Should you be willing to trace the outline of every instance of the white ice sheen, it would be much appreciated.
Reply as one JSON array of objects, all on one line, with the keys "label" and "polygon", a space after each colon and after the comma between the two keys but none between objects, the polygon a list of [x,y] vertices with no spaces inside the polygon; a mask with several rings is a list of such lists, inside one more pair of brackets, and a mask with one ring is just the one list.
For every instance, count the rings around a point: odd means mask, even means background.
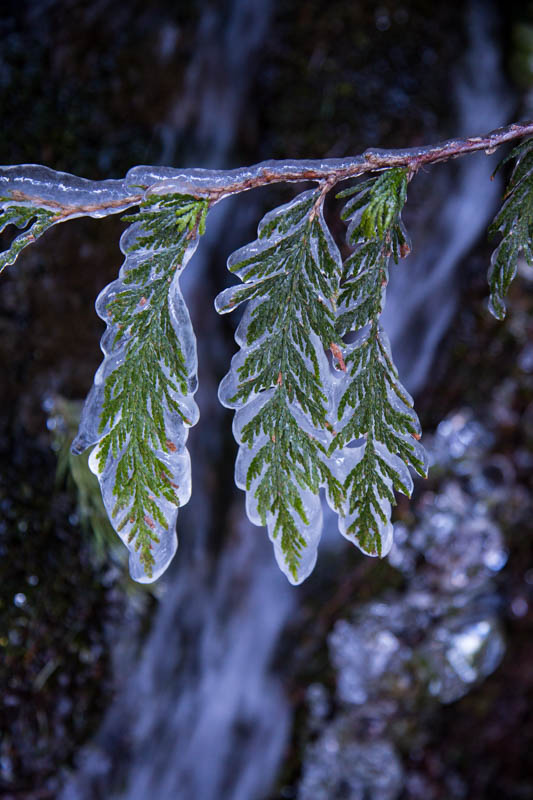
[{"label": "white ice sheen", "polygon": [[[116,207],[132,193],[124,180],[113,180],[93,181],[66,173],[56,171],[39,165],[14,166],[0,167],[0,195],[6,197],[24,195],[28,200],[28,205],[56,209],[58,204],[63,207],[83,207],[87,209],[71,216],[83,216],[100,217],[110,214],[109,208]],[[89,210],[97,204],[101,207],[91,211]],[[104,206],[109,202],[109,207]]]},{"label": "white ice sheen", "polygon": [[[239,444],[242,444],[242,433],[244,426],[248,424],[259,412],[264,405],[272,398],[275,393],[275,389],[270,389],[258,395],[257,395],[249,402],[244,406],[239,407],[235,414],[232,427],[234,437]],[[254,441],[254,449],[256,449],[256,444],[261,435]],[[248,447],[247,443],[243,446]]]},{"label": "white ice sheen", "polygon": [[[254,447],[251,448],[246,445],[239,447],[235,465],[235,481],[238,488],[246,491],[247,478],[248,470],[252,461],[263,446],[269,442],[268,436],[261,434],[254,442]],[[257,483],[257,478],[253,480]],[[254,492],[249,493],[254,495]]]}]

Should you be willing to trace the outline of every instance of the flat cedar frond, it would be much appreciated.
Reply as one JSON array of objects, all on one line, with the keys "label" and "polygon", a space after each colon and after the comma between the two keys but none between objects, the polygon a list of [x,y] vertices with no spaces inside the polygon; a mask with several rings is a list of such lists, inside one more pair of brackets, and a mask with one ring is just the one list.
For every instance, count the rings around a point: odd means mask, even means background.
[{"label": "flat cedar frond", "polygon": [[[126,256],[119,278],[105,289],[97,301],[97,310],[109,327],[101,343],[106,357],[97,375],[73,448],[78,452],[95,441],[99,442],[90,457],[91,467],[99,477],[105,504],[114,527],[130,549],[130,569],[138,581],[152,580],[165,569],[176,548],[175,522],[178,507],[188,500],[190,493],[190,463],[185,444],[188,427],[196,422],[198,415],[192,396],[196,388],[196,363],[195,344],[188,314],[179,287],[179,275],[194,251],[198,236],[204,229],[208,205],[206,200],[180,195],[152,196],[141,205],[139,213],[126,218],[132,225],[123,236],[121,246]],[[96,406],[98,413],[98,430],[92,429]]]},{"label": "flat cedar frond", "polygon": [[299,583],[309,574],[316,560],[316,549],[322,525],[319,489],[325,485],[333,503],[340,507],[342,497],[341,486],[328,464],[325,451],[332,437],[328,429],[328,381],[329,367],[324,351],[336,340],[334,306],[341,269],[340,255],[324,221],[320,191],[305,192],[286,205],[268,214],[259,225],[258,240],[231,255],[228,264],[230,270],[237,273],[245,285],[223,291],[216,300],[217,311],[225,313],[248,299],[249,304],[235,336],[242,349],[233,359],[231,370],[221,384],[219,395],[222,403],[236,409],[234,431],[240,446],[236,468],[236,483],[247,492],[247,507],[250,518],[256,524],[267,525],[279,564],[293,583]]},{"label": "flat cedar frond", "polygon": [[427,469],[425,454],[418,440],[421,434],[418,418],[413,410],[411,398],[399,381],[391,356],[387,338],[374,319],[367,335],[354,345],[345,349],[346,387],[339,404],[338,417],[344,422],[331,447],[341,449],[354,442],[363,442],[352,455],[354,462],[347,475],[344,484],[347,500],[345,515],[341,520],[342,535],[355,539],[363,551],[382,556],[391,545],[390,509],[395,503],[393,489],[410,496],[413,484],[408,467],[412,467],[420,475],[425,476]]},{"label": "flat cedar frond", "polygon": [[498,233],[502,235],[501,241],[493,253],[488,274],[490,290],[489,309],[496,318],[501,320],[505,317],[506,309],[504,298],[517,272],[519,255],[523,256],[529,265],[533,265],[533,139],[528,139],[512,150],[503,163],[515,157],[516,161],[504,198],[504,202],[489,229],[489,235],[494,236]]},{"label": "flat cedar frond", "polygon": [[346,497],[344,513],[338,522],[341,532],[369,554],[383,556],[392,545],[391,507],[395,502],[394,489],[409,496],[412,490],[412,481],[408,467],[412,467],[421,475],[426,475],[426,459],[420,443],[420,426],[412,405],[412,399],[399,381],[386,336],[379,325],[388,277],[388,267],[391,255],[397,260],[409,250],[400,212],[406,199],[407,170],[395,168],[342,194],[351,197],[342,214],[348,225],[348,241],[356,247],[344,264],[337,320],[337,332],[342,336],[355,331],[361,332],[356,344],[343,347],[344,371],[341,378],[341,397],[337,412],[341,427],[329,448],[330,455],[340,451],[345,462],[344,490]]}]

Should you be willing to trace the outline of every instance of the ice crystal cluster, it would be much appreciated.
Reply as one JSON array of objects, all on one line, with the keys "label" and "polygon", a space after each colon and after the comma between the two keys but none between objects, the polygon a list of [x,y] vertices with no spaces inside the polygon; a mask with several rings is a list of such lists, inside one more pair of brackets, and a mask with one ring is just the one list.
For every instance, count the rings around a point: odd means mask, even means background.
[{"label": "ice crystal cluster", "polygon": [[[380,325],[390,265],[408,254],[411,246],[401,217],[411,174],[406,166],[392,166],[336,195],[345,203],[340,216],[348,224],[344,259],[324,217],[324,201],[335,182],[323,176],[315,189],[305,191],[262,218],[256,239],[229,256],[228,268],[241,282],[221,292],[214,303],[219,314],[244,306],[235,337],[239,348],[219,389],[221,403],[235,410],[233,429],[238,446],[235,474],[237,486],[245,492],[247,513],[253,524],[266,526],[279,565],[291,583],[298,584],[314,569],[322,526],[322,495],[338,517],[339,532],[368,555],[385,556],[392,546],[391,510],[397,493],[412,494],[412,471],[425,476],[427,464],[412,398],[401,384],[386,335]],[[96,310],[107,326],[101,344],[104,357],[85,405],[73,450],[78,453],[91,446],[90,466],[99,480],[106,509],[114,527],[130,551],[130,573],[136,581],[152,582],[165,570],[177,549],[176,518],[191,493],[190,457],[186,448],[188,429],[198,421],[195,335],[178,282],[204,231],[209,208],[223,197],[246,188],[266,170],[261,165],[248,171],[239,185],[233,172],[181,171],[164,168],[133,168],[123,181],[94,182],[35,166],[0,168],[1,230],[12,224],[24,229],[0,257],[0,270],[52,225],[77,216],[103,216],[137,206],[119,243],[125,258],[118,277],[97,297]],[[503,298],[516,271],[519,254],[531,260],[533,146],[530,139],[510,153],[517,160],[504,203],[491,228],[502,235],[490,268],[491,310],[500,318],[505,310]],[[279,174],[292,181],[291,166],[280,166]]]}]

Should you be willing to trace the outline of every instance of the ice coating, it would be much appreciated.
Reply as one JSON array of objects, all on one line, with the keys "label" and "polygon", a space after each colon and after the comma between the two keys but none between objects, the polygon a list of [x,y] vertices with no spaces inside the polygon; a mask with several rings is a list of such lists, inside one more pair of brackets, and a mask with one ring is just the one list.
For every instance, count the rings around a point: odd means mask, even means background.
[{"label": "ice coating", "polygon": [[[301,494],[308,521],[308,525],[303,526],[298,516],[293,515],[306,541],[306,546],[303,550],[296,577],[292,574],[281,546],[280,536],[275,534],[276,517],[272,515],[267,515],[267,528],[269,537],[274,546],[274,552],[277,563],[292,585],[299,585],[311,573],[315,565],[317,557],[317,550],[322,531],[322,507],[319,495],[308,491]],[[262,527],[263,523],[257,509],[257,501],[255,493],[259,479],[254,479],[247,491],[247,477],[249,466],[257,451],[261,447],[268,441],[264,435],[255,440],[253,450],[246,445],[239,448],[235,468],[235,482],[238,487],[246,492],[246,508],[247,516],[254,525]]]},{"label": "ice coating", "polygon": [[[343,158],[305,159],[296,161],[286,160],[267,160],[254,165],[227,170],[217,170],[197,168],[189,169],[140,165],[129,170],[124,184],[131,190],[139,187],[148,189],[155,194],[173,193],[242,192],[267,183],[311,180],[316,181],[330,178],[336,172],[339,180],[362,174],[371,170],[384,169],[396,166],[408,166],[413,162],[421,159],[428,163],[464,153],[485,150],[518,137],[517,124],[498,129],[484,136],[471,137],[467,139],[455,138],[432,145],[387,150],[378,148],[369,148],[360,155]],[[523,122],[520,135],[529,133],[533,123]]]},{"label": "ice coating", "polygon": [[356,527],[355,532],[348,530],[357,518],[357,513],[345,516],[339,516],[339,530],[342,536],[353,544],[366,555],[385,557],[390,552],[393,542],[393,527],[390,518],[391,508],[390,503],[386,500],[382,499],[382,507],[383,513],[388,517],[385,523],[376,515],[376,521],[380,537],[381,545],[381,550],[379,553],[374,549],[367,548],[361,543],[361,539],[365,532]]},{"label": "ice coating", "polygon": [[[386,522],[373,508],[373,516],[381,542],[381,549],[379,553],[363,544],[366,531],[359,528],[358,522],[359,512],[358,507],[350,511],[350,495],[346,494],[344,506],[344,513],[338,515],[338,527],[340,534],[367,555],[384,557],[390,552],[393,542],[393,527],[390,521],[391,505],[388,499],[378,496],[378,501],[381,512],[386,516]],[[348,475],[364,457],[366,441],[345,447],[335,453],[335,458],[331,460],[332,470],[340,482],[344,484]],[[382,444],[378,443],[374,445],[381,457],[395,469],[399,471],[405,486],[412,492],[412,479],[407,467],[398,457],[390,453]],[[388,476],[382,473],[381,477],[390,490],[392,483]],[[330,498],[326,495],[330,507],[335,510]]]},{"label": "ice coating", "polygon": [[269,160],[247,167],[224,170],[215,170],[199,168],[184,169],[156,166],[136,166],[128,171],[125,181],[126,186],[133,192],[138,187],[147,189],[151,194],[196,194],[222,192],[228,195],[234,192],[241,192],[253,188],[255,184],[309,180],[318,180],[329,177],[333,170],[347,170],[356,172],[358,167],[366,164],[363,155],[346,159],[301,160],[297,162],[291,161]]},{"label": "ice coating", "polygon": [[[107,311],[108,304],[122,291],[137,284],[126,283],[125,279],[129,271],[138,265],[141,260],[149,255],[149,250],[127,251],[142,231],[139,223],[134,223],[121,235],[120,248],[126,257],[119,271],[119,277],[100,292],[95,303],[96,312],[108,326],[101,339],[100,345],[105,357],[95,375],[94,382],[83,409],[78,434],[72,445],[73,452],[79,453],[97,442],[103,435],[98,429],[106,378],[120,365],[129,340],[127,334],[116,343],[114,342],[119,327],[110,321]],[[180,275],[196,249],[198,243],[195,239],[185,252],[181,269],[177,271],[169,289],[169,308],[171,320],[181,345],[189,377],[191,395],[196,391],[197,369],[196,342],[189,315],[179,284]],[[197,421],[199,413],[196,405],[190,396],[179,396],[178,399],[194,425]]]},{"label": "ice coating", "polygon": [[[413,490],[413,480],[407,463],[378,438],[391,424],[385,415],[373,422],[375,428],[366,433],[372,434],[370,441],[366,438],[353,441],[337,452],[336,474],[344,484],[349,474],[364,456],[366,448],[371,447],[375,456],[375,467],[378,479],[383,482],[390,492],[393,488],[392,480],[385,470],[389,469],[396,475],[395,479],[409,498]],[[349,491],[345,499],[345,514],[339,516],[338,524],[341,535],[353,543],[367,555],[384,557],[389,553],[393,542],[393,528],[390,520],[391,514],[391,504],[377,485],[369,488],[378,504],[381,515],[371,503],[370,508],[376,532],[381,541],[378,550],[365,546],[365,531],[359,524],[359,508],[351,502]],[[387,387],[387,398],[393,408],[411,419],[415,431],[421,431],[416,413],[402,401],[394,391]],[[424,448],[411,434],[403,435],[395,432],[397,442],[405,442],[427,471],[427,456]],[[338,423],[341,428],[348,423],[355,410],[347,407]],[[336,394],[338,398],[345,389],[340,381]],[[358,380],[358,371],[353,375],[348,374],[347,380]],[[399,390],[403,389],[398,381]]]},{"label": "ice coating", "polygon": [[[239,444],[243,444],[243,429],[274,396],[276,389],[271,389],[257,395],[249,402],[237,408],[232,425],[233,434],[236,440]],[[255,438],[255,442],[259,442],[265,434],[260,433]]]},{"label": "ice coating", "polygon": [[[228,259],[228,266],[244,283],[220,292],[215,302],[216,311],[227,313],[244,302],[248,302],[234,338],[241,348],[232,359],[230,370],[219,386],[219,398],[224,406],[235,409],[233,432],[239,446],[235,469],[236,485],[246,492],[246,508],[249,519],[256,525],[266,524],[279,567],[293,585],[301,583],[311,572],[316,562],[318,545],[322,530],[322,508],[319,489],[325,482],[321,479],[312,486],[294,476],[293,470],[307,469],[298,465],[302,445],[298,438],[313,442],[315,457],[330,465],[326,453],[333,436],[325,424],[331,413],[331,395],[335,380],[324,350],[325,344],[313,330],[306,305],[315,304],[327,307],[331,300],[319,294],[318,281],[312,281],[313,268],[323,276],[321,286],[328,285],[324,264],[326,258],[335,265],[340,276],[341,266],[340,255],[323,218],[319,195],[314,189],[300,194],[287,204],[266,214],[258,226],[258,239],[235,251]],[[301,514],[292,504],[288,509],[292,525],[300,537],[297,567],[287,554],[284,538],[287,533],[279,521],[279,510],[260,512],[258,497],[269,479],[292,487],[301,505]],[[321,394],[324,411],[324,425],[317,424],[295,394],[285,390],[285,380],[291,384],[298,382],[294,365],[312,375]],[[261,292],[266,283],[276,278],[280,284],[294,273],[301,293],[310,299],[303,303],[294,295],[293,305],[287,310],[294,291],[288,291],[287,302],[273,309],[268,292]],[[296,440],[285,441],[274,420],[287,418],[291,421],[282,424],[294,426]],[[271,384],[246,384],[265,372],[271,375]],[[272,509],[279,508],[280,494],[272,485]],[[273,362],[261,360],[265,352],[278,353]],[[271,466],[284,457],[290,466],[276,467],[280,474]],[[269,350],[277,335],[281,337],[281,349]],[[283,405],[280,418],[275,415],[278,401]],[[267,325],[261,322],[263,312],[268,317]],[[262,412],[275,414],[266,421]],[[302,329],[308,342],[302,347]],[[319,224],[319,234],[314,226],[316,217]],[[253,461],[255,472],[249,473]]]},{"label": "ice coating", "polygon": [[495,130],[484,136],[452,139],[432,145],[389,150],[370,148],[360,155],[343,158],[288,160],[267,160],[251,166],[227,170],[189,169],[142,165],[131,168],[124,179],[93,181],[35,164],[0,167],[0,194],[4,196],[13,192],[22,192],[36,205],[43,201],[63,206],[94,205],[95,201],[105,209],[105,204],[123,200],[129,195],[148,189],[152,194],[175,193],[179,194],[226,193],[240,192],[269,183],[329,179],[335,172],[340,180],[372,170],[409,165],[413,160],[422,159],[427,162],[468,152],[485,150],[529,133],[533,123],[524,122],[521,126],[515,125]]},{"label": "ice coating", "polygon": [[62,172],[58,172],[47,167],[38,165],[13,166],[0,167],[0,196],[7,197],[35,206],[48,208],[52,210],[59,208],[64,209],[71,207],[79,210],[78,216],[90,216],[97,217],[106,216],[112,208],[112,214],[131,204],[131,192],[123,179],[117,180],[110,179],[99,181],[93,181]]},{"label": "ice coating", "polygon": [[[136,343],[128,329],[116,342],[119,326],[111,317],[110,305],[121,293],[140,289],[143,296],[138,312],[149,309],[153,299],[149,286],[157,271],[156,267],[151,267],[148,282],[141,284],[129,280],[130,272],[149,260],[156,261],[151,250],[145,247],[131,251],[138,237],[145,234],[141,224],[135,222],[121,237],[120,246],[125,258],[117,279],[107,286],[99,295],[96,302],[97,314],[108,324],[100,344],[105,357],[98,370],[83,410],[78,434],[72,446],[74,452],[79,453],[89,446],[96,444],[89,460],[90,468],[98,477],[105,506],[113,526],[130,552],[129,562],[131,578],[143,584],[156,580],[168,566],[177,549],[176,522],[179,507],[188,502],[191,492],[191,468],[189,454],[185,446],[189,427],[197,422],[199,413],[193,397],[197,387],[197,366],[196,343],[189,316],[179,285],[181,273],[196,249],[197,239],[193,240],[185,247],[181,263],[174,272],[166,297],[170,322],[179,342],[186,372],[188,392],[184,394],[170,383],[165,384],[167,394],[177,405],[179,411],[169,407],[167,400],[162,397],[164,430],[167,448],[150,446],[164,478],[172,488],[172,500],[162,492],[152,492],[149,497],[165,520],[164,526],[156,515],[146,513],[144,518],[151,530],[150,554],[153,559],[151,573],[142,560],[134,527],[133,498],[129,500],[129,506],[117,508],[117,470],[120,460],[129,453],[130,436],[117,454],[111,448],[102,467],[98,460],[103,440],[121,421],[121,411],[100,430],[100,423],[104,406],[107,379],[124,364],[128,356],[129,347]],[[173,377],[168,366],[161,362],[160,373],[170,381]],[[153,410],[147,397],[146,412],[150,418]]]},{"label": "ice coating", "polygon": [[374,444],[374,449],[379,456],[397,475],[402,484],[405,488],[407,497],[410,497],[413,489],[413,481],[407,465],[399,456],[392,452],[384,445],[377,440]]}]

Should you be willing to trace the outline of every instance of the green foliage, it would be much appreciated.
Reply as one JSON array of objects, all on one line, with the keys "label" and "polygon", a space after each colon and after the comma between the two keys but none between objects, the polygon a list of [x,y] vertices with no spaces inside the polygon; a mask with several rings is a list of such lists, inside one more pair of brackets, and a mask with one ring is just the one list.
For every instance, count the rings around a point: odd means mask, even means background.
[{"label": "green foliage", "polygon": [[110,457],[117,463],[113,489],[115,500],[112,516],[118,533],[127,527],[128,542],[134,542],[147,576],[151,577],[154,562],[152,544],[159,541],[157,526],[167,527],[166,517],[160,506],[162,499],[175,506],[179,504],[176,486],[165,462],[157,453],[170,454],[177,450],[169,420],[176,416],[187,425],[193,424],[185,412],[181,400],[190,390],[186,361],[170,312],[168,299],[169,287],[176,272],[182,266],[186,250],[204,229],[208,205],[206,200],[179,195],[150,196],[142,205],[139,213],[125,219],[139,225],[138,232],[128,252],[136,255],[124,276],[121,289],[111,294],[105,310],[110,324],[116,327],[111,348],[118,348],[124,339],[125,343],[118,366],[107,376],[99,427],[102,436],[95,454],[99,473],[103,472]]},{"label": "green foliage", "polygon": [[488,277],[490,289],[489,307],[494,316],[500,320],[505,317],[506,308],[504,298],[517,271],[519,255],[523,255],[529,265],[533,265],[532,239],[533,235],[533,139],[529,139],[516,146],[501,164],[517,158],[504,198],[504,203],[489,229],[489,235],[493,236],[499,233],[503,236],[492,257]]},{"label": "green foliage", "polygon": [[334,445],[341,447],[355,440],[365,439],[363,457],[348,474],[344,486],[348,501],[347,515],[353,518],[346,532],[355,537],[363,551],[382,554],[382,528],[390,522],[385,507],[396,504],[392,488],[410,497],[412,482],[407,465],[424,477],[427,470],[423,451],[417,441],[420,437],[420,426],[412,407],[412,399],[399,381],[397,372],[391,358],[386,338],[375,321],[369,331],[346,356],[348,387],[342,397],[338,412],[340,420],[349,408],[348,419],[334,441]]},{"label": "green foliage", "polygon": [[[341,216],[348,226],[347,239],[351,252],[343,262],[324,218],[323,206],[330,179],[267,215],[260,223],[256,240],[230,256],[229,267],[243,282],[219,294],[215,306],[223,314],[247,303],[237,334],[240,350],[220,388],[221,402],[236,410],[234,430],[240,446],[236,469],[237,484],[246,490],[249,518],[268,527],[279,563],[294,583],[303,580],[312,568],[321,527],[320,488],[339,516],[340,531],[367,553],[383,556],[391,542],[390,514],[396,491],[411,495],[411,472],[426,475],[426,461],[413,401],[399,380],[386,335],[380,327],[391,258],[396,264],[411,250],[401,217],[410,176],[408,168],[388,168],[336,195],[347,201]],[[137,213],[124,218],[132,224],[120,242],[126,259],[119,276],[100,296],[96,308],[109,327],[101,342],[105,357],[84,410],[74,453],[97,442],[89,461],[100,482],[106,508],[116,531],[127,544],[140,582],[158,576],[175,551],[174,525],[178,506],[189,498],[189,463],[185,445],[188,427],[195,422],[196,357],[194,336],[177,280],[204,231],[210,202],[240,187],[215,181],[212,197],[177,194],[148,194]],[[491,310],[500,320],[505,314],[504,300],[521,255],[533,266],[533,142],[533,138],[518,145],[505,160],[516,159],[504,202],[489,231],[502,235],[489,272]],[[1,201],[0,232],[11,223],[24,230],[0,256],[0,271],[49,227],[65,218],[64,214],[4,197]],[[194,186],[196,174],[166,186]]]},{"label": "green foliage", "polygon": [[341,336],[349,331],[361,328],[369,322],[378,318],[382,311],[385,288],[388,282],[388,266],[391,255],[396,263],[411,251],[400,215],[407,196],[407,170],[395,168],[382,173],[379,177],[369,180],[338,194],[338,198],[351,197],[340,216],[348,223],[347,241],[356,248],[343,264],[342,289],[339,299],[340,312],[336,325]]},{"label": "green foliage", "polygon": [[48,209],[19,204],[7,197],[2,197],[0,201],[1,212],[0,217],[0,234],[11,223],[20,229],[27,228],[15,238],[8,249],[0,254],[0,273],[8,266],[13,264],[22,250],[34,242],[49,228],[59,220],[58,216]]},{"label": "green foliage", "polygon": [[407,188],[408,180],[407,169],[396,167],[384,171],[379,176],[374,177],[338,193],[337,198],[352,198],[346,205],[341,215],[344,220],[352,220],[359,211],[358,221],[350,238],[354,241],[359,239],[374,240],[380,240],[384,238],[389,230],[394,230],[400,222],[400,216],[407,197]]},{"label": "green foliage", "polygon": [[[286,206],[268,215],[260,225],[258,240],[230,258],[230,270],[237,272],[245,285],[224,291],[218,300],[218,310],[227,312],[245,301],[251,301],[251,310],[238,337],[243,349],[234,369],[234,378],[221,393],[223,401],[239,408],[250,403],[253,410],[242,426],[237,421],[237,435],[242,447],[248,447],[253,455],[246,462],[245,488],[254,495],[262,524],[274,519],[271,536],[281,535],[281,547],[287,566],[296,580],[306,539],[301,534],[308,520],[299,489],[316,493],[325,485],[332,505],[345,520],[343,532],[367,552],[382,555],[382,535],[390,521],[390,506],[395,503],[394,488],[409,495],[413,486],[408,466],[425,475],[424,453],[418,442],[420,430],[410,397],[399,381],[386,338],[379,326],[391,255],[396,262],[410,250],[400,215],[406,198],[408,177],[406,169],[392,169],[339,194],[349,198],[342,215],[348,223],[348,241],[355,248],[344,264],[325,224],[320,191],[304,193]],[[328,366],[324,366],[323,351],[331,349],[340,371],[341,399],[335,412],[341,428],[335,432],[328,416],[334,390]],[[342,484],[333,466],[333,459],[340,454],[352,465]],[[358,343],[339,348],[343,336],[359,330]],[[358,445],[355,451],[348,447],[354,440]],[[265,402],[256,402],[266,392]]]},{"label": "green foliage", "polygon": [[418,443],[420,427],[412,406],[412,399],[401,384],[391,357],[387,339],[379,324],[388,277],[388,266],[391,255],[396,263],[409,249],[401,215],[407,192],[407,170],[393,169],[342,193],[340,197],[351,197],[341,216],[349,223],[347,240],[356,248],[344,263],[337,329],[342,336],[357,330],[361,333],[355,345],[347,346],[345,355],[346,383],[338,409],[338,420],[346,420],[330,447],[330,452],[364,438],[362,455],[345,479],[344,488],[347,499],[347,516],[350,521],[345,534],[355,539],[363,550],[382,555],[382,532],[389,523],[388,510],[395,502],[393,488],[410,496],[412,483],[407,466],[414,468],[420,475],[425,475],[426,467],[422,449]]},{"label": "green foliage", "polygon": [[253,303],[243,342],[244,359],[237,370],[238,376],[236,391],[227,399],[228,405],[241,406],[262,393],[269,392],[268,398],[242,428],[240,442],[254,452],[246,477],[246,490],[253,491],[262,523],[273,520],[272,538],[279,537],[288,569],[296,580],[302,550],[307,544],[300,530],[310,522],[302,498],[302,489],[317,495],[322,484],[340,509],[341,487],[327,463],[324,434],[328,435],[327,398],[321,375],[325,349],[335,342],[334,307],[340,274],[340,257],[324,222],[320,191],[310,191],[300,195],[291,203],[266,217],[260,226],[258,240],[236,254],[231,261],[231,271],[238,273],[245,285],[223,292],[216,307],[222,312],[231,310],[247,299]]}]

